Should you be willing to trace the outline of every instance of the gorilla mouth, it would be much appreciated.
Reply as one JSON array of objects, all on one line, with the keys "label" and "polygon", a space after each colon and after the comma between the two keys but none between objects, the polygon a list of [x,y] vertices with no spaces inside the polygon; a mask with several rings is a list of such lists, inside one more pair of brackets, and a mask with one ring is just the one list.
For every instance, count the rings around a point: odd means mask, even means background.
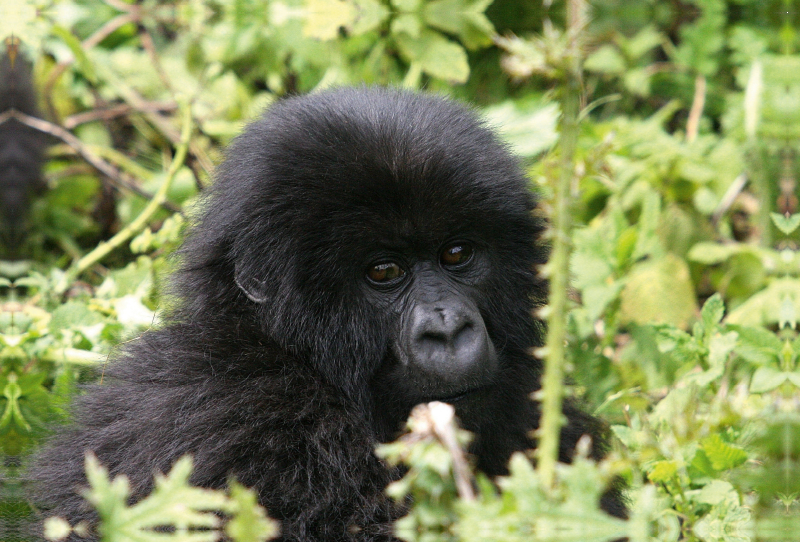
[{"label": "gorilla mouth", "polygon": [[447,403],[454,403],[458,402],[483,390],[486,386],[481,386],[473,388],[449,396],[443,397],[438,397],[430,400],[433,401],[437,401]]}]

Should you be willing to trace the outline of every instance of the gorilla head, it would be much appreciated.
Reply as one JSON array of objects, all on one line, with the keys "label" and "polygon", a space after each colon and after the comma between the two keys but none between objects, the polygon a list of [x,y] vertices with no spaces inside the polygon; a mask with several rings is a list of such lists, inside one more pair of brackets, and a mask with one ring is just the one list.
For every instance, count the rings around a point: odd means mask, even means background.
[{"label": "gorilla head", "polygon": [[193,319],[213,313],[227,318],[257,321],[261,335],[308,363],[349,397],[367,405],[385,427],[395,427],[416,403],[437,399],[455,402],[464,421],[474,429],[479,404],[488,398],[512,358],[528,360],[523,353],[538,340],[531,312],[533,301],[542,295],[533,267],[544,259],[543,250],[534,247],[542,225],[531,216],[534,203],[520,167],[494,135],[466,108],[442,99],[397,91],[374,89],[342,89],[280,101],[234,143],[205,207],[201,222],[184,250],[186,265],[181,282],[181,296],[189,300],[187,315]]}]

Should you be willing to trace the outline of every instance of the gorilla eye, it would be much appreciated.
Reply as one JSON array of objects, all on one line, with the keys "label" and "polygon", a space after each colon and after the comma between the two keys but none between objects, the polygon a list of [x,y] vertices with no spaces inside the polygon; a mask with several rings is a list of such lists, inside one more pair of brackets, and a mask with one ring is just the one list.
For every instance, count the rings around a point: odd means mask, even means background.
[{"label": "gorilla eye", "polygon": [[372,265],[367,271],[367,275],[370,280],[376,283],[387,283],[396,279],[404,275],[405,271],[395,262],[386,262]]},{"label": "gorilla eye", "polygon": [[442,252],[440,256],[440,261],[443,266],[450,267],[456,267],[467,263],[471,258],[473,254],[473,248],[469,244],[463,243],[458,243],[446,247]]}]

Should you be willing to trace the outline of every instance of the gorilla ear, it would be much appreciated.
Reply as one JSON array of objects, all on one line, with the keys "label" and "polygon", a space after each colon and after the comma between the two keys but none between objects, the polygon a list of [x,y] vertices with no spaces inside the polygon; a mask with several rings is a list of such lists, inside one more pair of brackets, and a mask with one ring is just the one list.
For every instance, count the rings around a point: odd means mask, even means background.
[{"label": "gorilla ear", "polygon": [[259,304],[263,304],[267,302],[269,297],[267,291],[267,285],[266,281],[260,280],[253,277],[251,273],[246,272],[242,270],[238,261],[235,268],[235,283],[250,300]]}]

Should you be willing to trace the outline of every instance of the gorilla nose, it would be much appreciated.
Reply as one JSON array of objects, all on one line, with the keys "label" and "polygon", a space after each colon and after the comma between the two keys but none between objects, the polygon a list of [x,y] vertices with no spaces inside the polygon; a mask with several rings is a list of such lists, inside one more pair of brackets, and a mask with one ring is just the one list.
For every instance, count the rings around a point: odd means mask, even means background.
[{"label": "gorilla nose", "polygon": [[493,371],[495,365],[493,351],[483,320],[477,311],[460,304],[449,304],[427,305],[421,304],[414,308],[411,315],[410,330],[410,361],[420,369],[448,382],[454,383],[477,380],[481,381]]}]

